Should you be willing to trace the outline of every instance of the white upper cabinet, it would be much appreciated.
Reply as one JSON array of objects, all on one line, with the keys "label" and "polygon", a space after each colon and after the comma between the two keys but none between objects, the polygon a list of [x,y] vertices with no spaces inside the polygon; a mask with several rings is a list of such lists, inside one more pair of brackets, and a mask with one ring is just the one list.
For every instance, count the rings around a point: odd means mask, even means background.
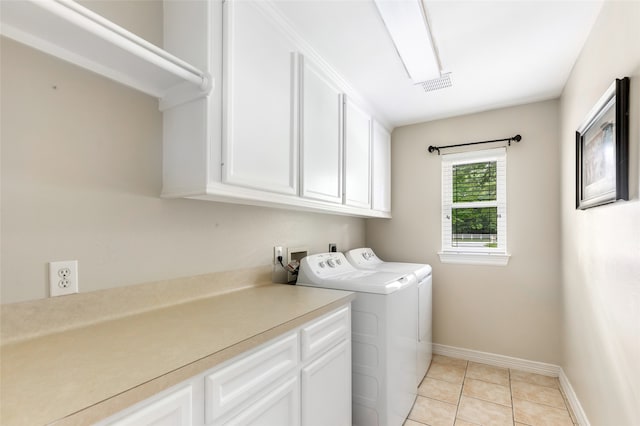
[{"label": "white upper cabinet", "polygon": [[345,105],[345,157],[344,166],[345,170],[344,201],[345,205],[367,208],[371,208],[371,117],[364,111],[347,99]]},{"label": "white upper cabinet", "polygon": [[[390,217],[388,211],[371,209],[371,116],[348,83],[297,33],[293,25],[281,13],[273,2],[266,0],[210,0],[202,2],[166,2],[165,7],[165,46],[170,46],[169,50],[197,64],[206,64],[206,70],[217,81],[221,81],[207,98],[183,103],[164,111],[163,197],[185,197],[208,200],[369,217]],[[359,108],[351,102],[349,111],[345,111],[344,101],[347,95],[358,100]],[[190,45],[185,33],[198,42]],[[352,141],[347,147],[345,137]]]},{"label": "white upper cabinet", "polygon": [[372,209],[379,211],[387,212],[391,212],[391,137],[388,131],[378,122],[374,120],[373,127],[372,154],[373,158],[372,171]]},{"label": "white upper cabinet", "polygon": [[308,58],[302,58],[301,129],[301,182],[302,196],[309,198],[338,203],[342,203],[342,93],[323,71]]},{"label": "white upper cabinet", "polygon": [[366,102],[298,32],[273,0],[217,0],[185,1],[165,0],[163,14],[164,49],[157,47],[72,0],[34,0],[0,1],[0,34],[159,98],[159,107],[163,114],[163,198],[179,197],[369,217],[389,217],[388,184],[380,195],[380,182],[388,181],[381,156],[374,154],[372,170],[372,120]]},{"label": "white upper cabinet", "polygon": [[287,194],[297,194],[298,135],[297,124],[298,75],[297,70],[298,53],[293,42],[269,17],[257,2],[237,1],[226,1],[224,5],[225,39],[223,59],[225,82],[223,117],[223,161],[222,174],[223,182]]}]

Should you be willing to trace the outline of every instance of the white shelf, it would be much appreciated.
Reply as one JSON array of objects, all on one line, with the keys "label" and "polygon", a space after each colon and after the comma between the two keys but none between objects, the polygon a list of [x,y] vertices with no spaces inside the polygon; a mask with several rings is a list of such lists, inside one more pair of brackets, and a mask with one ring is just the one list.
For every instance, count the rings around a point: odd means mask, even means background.
[{"label": "white shelf", "polygon": [[162,108],[207,95],[213,84],[209,76],[191,65],[71,0],[2,0],[0,4],[0,34],[104,76],[160,99]]}]

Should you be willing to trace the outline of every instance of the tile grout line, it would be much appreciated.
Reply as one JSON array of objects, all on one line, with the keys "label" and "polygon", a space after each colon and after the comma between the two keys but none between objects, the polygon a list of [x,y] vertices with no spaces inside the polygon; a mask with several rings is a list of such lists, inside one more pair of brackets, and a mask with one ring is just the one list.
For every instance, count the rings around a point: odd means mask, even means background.
[{"label": "tile grout line", "polygon": [[[574,426],[579,426],[574,423],[569,410],[570,406],[565,398],[563,390],[559,384],[553,387],[530,381],[518,380],[510,380],[510,387],[513,382],[524,383],[522,384],[532,385],[549,389],[555,389],[559,391],[562,397],[564,405],[564,409],[569,417],[571,422]],[[532,400],[527,398],[523,398],[523,402],[524,401],[537,405],[553,409],[559,410],[563,410],[563,409],[556,406],[551,405],[547,403]],[[515,405],[513,402],[513,391],[512,393],[512,401],[514,421],[514,426],[515,426]],[[511,372],[511,369],[508,370]]]},{"label": "tile grout line", "polygon": [[513,399],[512,381],[511,374],[511,369],[509,368],[506,370],[508,371],[509,383],[509,391],[511,403],[512,411],[512,420],[513,426],[515,426],[515,407]]},{"label": "tile grout line", "polygon": [[563,400],[564,408],[552,405],[549,403],[534,400],[526,398],[527,397],[521,398],[525,401],[546,407],[555,409],[560,410],[565,410],[569,414],[568,406],[567,402],[562,394],[561,389],[540,385],[536,383],[525,382],[516,380],[516,382],[523,383],[529,385],[544,387],[550,389],[554,389],[559,391],[561,395]]},{"label": "tile grout line", "polygon": [[[407,420],[410,420],[420,425],[427,426],[431,426],[427,424],[421,421],[410,419],[409,416],[413,410],[418,401],[418,397],[424,397],[422,398],[432,399],[436,401],[443,402],[436,399],[424,396],[417,393],[416,398],[416,399],[413,404],[408,416],[405,419],[405,424]],[[428,376],[428,373],[434,363],[433,359],[432,359],[427,370],[427,371],[417,387],[419,388],[420,386]],[[430,378],[430,379],[438,381],[442,381],[448,383],[448,382],[442,380]],[[455,423],[455,418],[454,421]]]},{"label": "tile grout line", "polygon": [[[497,402],[494,400],[485,398],[481,396],[473,395],[465,395],[466,398],[473,399],[484,402],[488,403],[507,408],[511,408],[513,404],[507,405],[502,402]],[[511,392],[509,386],[502,385],[491,382],[483,381],[481,382],[483,383],[500,387],[505,388],[509,391],[509,397],[511,401]],[[480,380],[473,378],[468,379],[471,380],[480,381]]]},{"label": "tile grout line", "polygon": [[512,394],[511,390],[511,386],[510,374],[509,376],[508,385],[505,385],[498,383],[493,382],[480,378],[473,377],[468,379],[479,382],[508,389],[511,402],[511,405],[508,406],[503,403],[494,401],[496,400],[485,399],[479,396],[467,396],[467,398],[477,399],[478,400],[498,405],[506,407],[513,407]]},{"label": "tile grout line", "polygon": [[[511,400],[510,378],[510,373],[509,368],[500,367],[492,366],[487,364],[479,363],[475,363],[481,365],[485,365],[497,369],[506,370],[508,377],[508,381],[507,385],[486,379],[485,377],[471,377],[468,379],[475,381],[484,383],[492,386],[496,386],[502,388],[506,388],[509,392],[509,397]],[[512,400],[511,405],[507,406],[506,404],[490,399],[486,399],[479,396],[472,396],[468,395],[465,397],[478,400],[505,407],[512,407],[513,405]]]},{"label": "tile grout line", "polygon": [[463,395],[464,385],[466,380],[467,370],[468,369],[469,361],[467,360],[465,364],[465,369],[463,377],[463,381],[460,389],[460,393],[458,397],[458,400],[456,405],[456,409],[454,417],[454,426],[455,426],[456,421],[458,418],[458,412],[460,407],[462,395]]},{"label": "tile grout line", "polygon": [[[514,382],[535,386],[540,388],[553,389],[558,390],[562,398],[564,409],[547,403],[529,399],[525,396],[524,401],[549,409],[564,411],[569,419],[572,426],[579,426],[574,423],[574,419],[571,412],[571,408],[569,404],[562,388],[557,382],[555,386],[550,386],[539,383],[533,380],[520,379],[514,378],[512,373],[520,370],[509,368],[504,368],[507,370],[509,394],[512,411],[512,425],[516,426],[514,395]],[[465,364],[463,378],[458,396],[458,402],[456,406],[454,417],[454,424],[459,419],[458,415],[460,411],[461,399],[464,394],[464,388],[468,381],[472,379],[493,385],[501,385],[481,378],[474,378],[468,377],[470,361],[465,359]],[[480,398],[475,398],[476,399],[498,405],[502,405],[493,401],[487,400]],[[425,425],[423,422],[417,422],[421,425]],[[438,381],[443,381],[438,379],[432,379]],[[525,425],[529,423],[521,423]],[[443,382],[447,382],[445,379]],[[470,396],[467,398],[473,398]]]},{"label": "tile grout line", "polygon": [[552,389],[561,390],[557,387],[555,387],[543,385],[536,383],[528,382],[521,380],[513,380],[514,382],[527,384],[528,385],[532,385],[541,387],[549,389]]}]

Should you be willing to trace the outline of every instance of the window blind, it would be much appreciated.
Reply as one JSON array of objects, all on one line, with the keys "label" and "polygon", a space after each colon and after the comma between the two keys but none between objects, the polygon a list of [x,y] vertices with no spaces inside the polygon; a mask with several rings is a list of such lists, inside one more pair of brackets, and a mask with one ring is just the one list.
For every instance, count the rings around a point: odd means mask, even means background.
[{"label": "window blind", "polygon": [[443,202],[442,237],[442,250],[459,251],[506,252],[506,149],[500,148],[491,150],[442,155],[442,198]]}]

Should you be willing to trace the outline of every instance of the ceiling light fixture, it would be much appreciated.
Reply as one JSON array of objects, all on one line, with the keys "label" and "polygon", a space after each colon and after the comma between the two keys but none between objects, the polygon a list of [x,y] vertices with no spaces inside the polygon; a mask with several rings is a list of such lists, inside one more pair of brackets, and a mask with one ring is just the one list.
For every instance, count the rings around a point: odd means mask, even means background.
[{"label": "ceiling light fixture", "polygon": [[426,13],[421,0],[374,0],[378,10],[391,37],[402,62],[410,78],[416,84],[442,77],[440,62],[427,19]]}]

